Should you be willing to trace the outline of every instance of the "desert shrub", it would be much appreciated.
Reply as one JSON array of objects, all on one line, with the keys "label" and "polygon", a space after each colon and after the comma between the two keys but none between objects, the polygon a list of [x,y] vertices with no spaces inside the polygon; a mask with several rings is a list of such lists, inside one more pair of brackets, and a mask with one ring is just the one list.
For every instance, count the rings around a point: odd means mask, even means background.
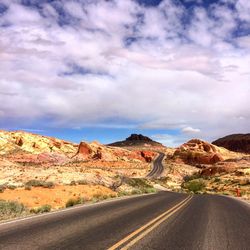
[{"label": "desert shrub", "polygon": [[132,190],[131,194],[133,195],[147,193],[152,193],[156,192],[156,189],[152,187],[148,187],[150,188],[146,188],[136,189]]},{"label": "desert shrub", "polygon": [[191,175],[187,175],[183,177],[183,181],[186,182],[188,182],[192,180],[200,178],[200,174],[199,173],[195,173]]},{"label": "desert shrub", "polygon": [[101,196],[101,200],[104,200],[109,198],[111,196],[104,194],[106,195],[103,195]]},{"label": "desert shrub", "polygon": [[27,182],[26,181],[25,186],[36,187],[52,188],[54,187],[54,183],[53,182],[49,182],[37,180],[31,180]]},{"label": "desert shrub", "polygon": [[122,190],[124,191],[119,191],[117,195],[118,195],[118,197],[126,196],[131,194],[132,193]]},{"label": "desert shrub", "polygon": [[115,180],[110,187],[111,190],[116,191],[118,187],[120,187],[122,184],[122,179],[120,178],[114,178]]},{"label": "desert shrub", "polygon": [[162,177],[160,177],[159,180],[161,182],[166,182],[170,180],[170,177],[166,176]]},{"label": "desert shrub", "polygon": [[[116,193],[112,194],[107,194],[99,193],[95,193],[92,198],[92,202],[96,202],[104,200],[111,198],[113,198],[119,196],[119,194],[114,194]],[[121,194],[120,196],[122,196]]]},{"label": "desert shrub", "polygon": [[25,206],[22,204],[15,201],[10,201],[0,200],[0,219],[4,219],[16,217],[20,215],[24,212],[25,212]]},{"label": "desert shrub", "polygon": [[32,213],[36,213],[36,214],[40,213],[44,213],[52,211],[51,210],[51,205],[46,204],[44,205],[43,205],[40,207],[36,209],[31,209],[30,212]]},{"label": "desert shrub", "polygon": [[42,186],[42,183],[44,182],[37,180],[30,180],[24,184],[27,186],[34,186],[35,187]]},{"label": "desert shrub", "polygon": [[131,194],[134,195],[138,194],[142,194],[142,191],[139,189],[136,189],[132,190]]},{"label": "desert shrub", "polygon": [[109,195],[110,198],[114,198],[118,196],[117,195],[116,193],[113,193]]},{"label": "desert shrub", "polygon": [[0,193],[3,193],[6,188],[6,185],[0,185]]},{"label": "desert shrub", "polygon": [[148,188],[144,190],[146,194],[147,193],[155,193],[156,191],[156,189],[152,187],[153,188]]},{"label": "desert shrub", "polygon": [[189,189],[187,190],[191,192],[198,193],[200,191],[202,191],[205,187],[205,185],[203,181],[199,180],[194,180],[184,183],[184,188]]},{"label": "desert shrub", "polygon": [[215,177],[214,182],[220,182],[220,178],[219,177]]},{"label": "desert shrub", "polygon": [[132,187],[133,187],[133,191],[130,193],[129,193],[125,195],[134,194],[138,194],[154,192],[156,191],[151,184],[147,179],[139,178],[125,178],[124,181],[127,184]]},{"label": "desert shrub", "polygon": [[134,179],[130,179],[130,185],[137,189],[137,191],[132,191],[132,194],[136,194],[149,193],[156,192],[156,190],[147,180],[143,179],[136,178]]},{"label": "desert shrub", "polygon": [[78,180],[77,183],[79,185],[86,185],[87,183],[87,181],[85,180]]},{"label": "desert shrub", "polygon": [[146,179],[138,178],[131,178],[126,181],[128,185],[129,185],[136,188],[149,188],[153,186],[149,184]]},{"label": "desert shrub", "polygon": [[199,177],[205,180],[211,180],[213,178],[209,176],[201,176]]},{"label": "desert shrub", "polygon": [[225,184],[232,184],[233,182],[233,180],[231,180],[227,179],[222,182]]},{"label": "desert shrub", "polygon": [[16,186],[12,185],[7,185],[7,188],[13,190],[17,188]]},{"label": "desert shrub", "polygon": [[41,213],[50,212],[51,210],[51,205],[46,204],[44,205],[39,208],[38,207],[38,212]]},{"label": "desert shrub", "polygon": [[50,181],[51,182],[44,182],[42,186],[42,187],[47,188],[53,188],[54,187],[54,183]]},{"label": "desert shrub", "polygon": [[66,206],[67,207],[71,207],[77,204],[79,204],[76,199],[69,199],[66,203],[65,207]]},{"label": "desert shrub", "polygon": [[105,194],[99,193],[97,193],[93,195],[93,199],[100,200],[104,200],[108,198],[109,196]]},{"label": "desert shrub", "polygon": [[93,202],[91,203],[95,203],[99,201],[97,198],[93,198],[93,196],[91,201]]},{"label": "desert shrub", "polygon": [[71,187],[72,186],[75,186],[77,184],[76,181],[75,182],[74,180],[70,182]]},{"label": "desert shrub", "polygon": [[25,185],[25,190],[31,190],[31,186]]},{"label": "desert shrub", "polygon": [[67,201],[65,205],[66,209],[68,207],[70,207],[80,204],[84,203],[84,199],[79,197],[80,198],[74,199],[72,198]]}]

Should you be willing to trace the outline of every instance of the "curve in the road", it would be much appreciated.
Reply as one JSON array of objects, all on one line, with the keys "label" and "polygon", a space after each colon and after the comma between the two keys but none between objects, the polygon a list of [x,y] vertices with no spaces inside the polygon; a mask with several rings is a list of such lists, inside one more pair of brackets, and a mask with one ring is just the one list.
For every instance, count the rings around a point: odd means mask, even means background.
[{"label": "curve in the road", "polygon": [[154,160],[153,165],[153,167],[149,174],[145,177],[150,178],[158,178],[162,173],[164,169],[162,162],[165,156],[165,154],[161,152],[160,151],[158,157]]}]

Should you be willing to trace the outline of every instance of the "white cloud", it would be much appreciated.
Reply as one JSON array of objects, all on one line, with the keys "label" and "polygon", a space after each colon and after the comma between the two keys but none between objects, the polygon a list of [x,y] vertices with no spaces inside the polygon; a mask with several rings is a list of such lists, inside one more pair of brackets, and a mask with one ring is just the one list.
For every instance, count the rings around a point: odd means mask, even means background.
[{"label": "white cloud", "polygon": [[196,128],[193,128],[189,126],[190,127],[184,127],[182,130],[183,133],[192,133],[193,134],[201,132],[201,130]]},{"label": "white cloud", "polygon": [[248,22],[250,22],[250,2],[247,0],[238,0],[236,3],[236,8],[238,12],[238,17],[242,20]]},{"label": "white cloud", "polygon": [[[184,26],[182,18],[187,14],[185,8],[166,0],[154,8],[147,8],[139,5],[134,1],[87,1],[58,1],[57,3],[66,13],[64,26],[59,20],[63,18],[57,11],[54,4],[41,4],[40,12],[35,8],[21,6],[17,1],[0,1],[9,6],[8,10],[0,16],[0,58],[1,62],[0,73],[1,123],[13,118],[18,123],[25,121],[29,125],[38,120],[47,124],[49,119],[50,125],[70,127],[81,127],[87,124],[103,125],[109,122],[115,127],[126,122],[142,128],[150,128],[177,129],[184,132],[198,132],[196,128],[201,130],[199,136],[208,139],[228,133],[248,131],[250,116],[249,106],[250,56],[249,36],[234,37],[233,33],[237,26],[237,19],[243,20],[247,26],[248,15],[242,8],[243,0],[238,0],[235,13],[225,5],[213,4],[213,15],[202,7],[195,7],[189,24]],[[126,45],[126,39],[132,43]]]}]

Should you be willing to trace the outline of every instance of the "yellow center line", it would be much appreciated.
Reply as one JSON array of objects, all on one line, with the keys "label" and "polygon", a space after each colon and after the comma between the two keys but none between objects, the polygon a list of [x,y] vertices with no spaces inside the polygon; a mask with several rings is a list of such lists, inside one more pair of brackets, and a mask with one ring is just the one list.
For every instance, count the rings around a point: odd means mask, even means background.
[{"label": "yellow center line", "polygon": [[190,199],[186,201],[180,206],[175,209],[175,210],[168,214],[164,217],[158,221],[151,227],[146,230],[131,241],[125,246],[122,248],[120,249],[122,250],[126,250],[130,248],[132,246],[137,242],[147,235],[149,233],[158,226],[172,215],[182,208],[187,203],[192,199],[190,197]]},{"label": "yellow center line", "polygon": [[[122,249],[126,249],[131,246],[143,237],[151,231],[157,226],[162,223],[162,222],[173,214],[186,204],[190,199],[191,201],[192,196],[188,196],[187,198],[180,202],[170,209],[169,209],[160,215],[143,226],[139,228],[114,245],[107,249],[110,250],[114,250],[116,249],[135,236],[141,232],[148,227],[149,227],[156,222],[158,222],[150,228],[145,231],[145,232],[138,236]],[[133,242],[133,244],[131,245],[130,244]]]}]

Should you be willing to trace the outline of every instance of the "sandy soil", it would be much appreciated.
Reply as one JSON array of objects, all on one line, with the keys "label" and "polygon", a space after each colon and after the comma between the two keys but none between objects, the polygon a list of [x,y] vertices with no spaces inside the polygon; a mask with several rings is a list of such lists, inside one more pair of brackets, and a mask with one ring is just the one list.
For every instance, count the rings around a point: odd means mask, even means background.
[{"label": "sandy soil", "polygon": [[53,209],[58,208],[65,207],[66,202],[71,198],[77,198],[79,197],[85,200],[90,200],[96,197],[100,197],[105,195],[110,197],[112,196],[116,196],[115,192],[108,188],[100,185],[78,185],[74,186],[64,185],[59,185],[52,188],[34,187],[30,190],[25,190],[24,188],[20,188],[13,190],[7,189],[2,193],[0,193],[0,199],[4,200],[8,200],[17,201],[23,204],[29,208],[36,208],[41,206],[47,204],[51,205]]}]

